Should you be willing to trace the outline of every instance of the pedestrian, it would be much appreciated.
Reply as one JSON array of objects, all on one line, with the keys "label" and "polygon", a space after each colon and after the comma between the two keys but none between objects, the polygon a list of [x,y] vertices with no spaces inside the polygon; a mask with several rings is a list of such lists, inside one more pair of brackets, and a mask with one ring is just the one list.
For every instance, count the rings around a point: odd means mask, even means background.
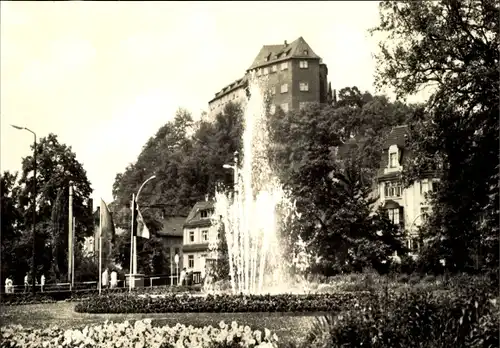
[{"label": "pedestrian", "polygon": [[110,284],[112,289],[117,287],[117,283],[118,281],[117,277],[117,273],[114,269],[111,273],[111,279]]},{"label": "pedestrian", "polygon": [[8,282],[9,293],[14,293],[14,288],[13,281],[10,277],[8,278],[9,284]]},{"label": "pedestrian", "polygon": [[24,278],[24,292],[28,292],[29,288],[29,279],[28,274],[27,272]]},{"label": "pedestrian", "polygon": [[102,276],[102,288],[107,288],[109,284],[108,279],[109,275],[108,274],[108,269],[106,268],[103,273]]},{"label": "pedestrian", "polygon": [[42,292],[44,291],[45,279],[45,278],[44,274],[42,274],[40,279],[40,283],[41,291]]},{"label": "pedestrian", "polygon": [[178,285],[179,286],[184,286],[185,284],[186,272],[186,268],[183,268],[182,272],[181,270],[180,279]]},{"label": "pedestrian", "polygon": [[7,277],[5,281],[5,293],[10,293],[10,281],[11,283],[10,277]]}]

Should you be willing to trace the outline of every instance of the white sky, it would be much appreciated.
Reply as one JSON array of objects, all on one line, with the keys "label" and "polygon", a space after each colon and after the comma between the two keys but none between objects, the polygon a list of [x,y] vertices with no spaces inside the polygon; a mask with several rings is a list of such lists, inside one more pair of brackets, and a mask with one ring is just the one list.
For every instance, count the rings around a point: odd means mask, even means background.
[{"label": "white sky", "polygon": [[30,155],[31,134],[13,129],[9,124],[25,126],[36,132],[39,137],[47,136],[50,132],[57,134],[60,141],[72,147],[92,183],[94,203],[101,197],[109,203],[112,199],[111,191],[115,175],[136,159],[147,139],[172,117],[178,107],[188,108],[196,118],[208,107],[208,102],[223,86],[243,76],[263,44],[279,44],[302,36],[328,66],[332,88],[355,86],[373,93],[375,62],[372,56],[377,44],[366,30],[378,24],[378,2],[86,2],[7,2],[1,1],[1,85],[0,115],[1,123],[1,170],[20,170],[22,157]]}]

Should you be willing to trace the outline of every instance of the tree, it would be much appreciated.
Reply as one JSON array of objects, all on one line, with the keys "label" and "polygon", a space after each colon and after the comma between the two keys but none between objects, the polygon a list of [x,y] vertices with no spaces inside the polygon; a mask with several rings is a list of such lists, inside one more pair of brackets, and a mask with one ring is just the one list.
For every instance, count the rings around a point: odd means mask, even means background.
[{"label": "tree", "polygon": [[[73,186],[73,215],[76,220],[76,230],[83,232],[77,234],[75,244],[79,245],[85,237],[91,234],[92,219],[89,198],[92,190],[85,171],[76,158],[70,147],[59,143],[56,135],[50,133],[48,136],[40,139],[36,147],[37,159],[37,195],[36,230],[37,236],[36,245],[37,263],[41,272],[54,274],[57,279],[67,274],[68,230],[68,198],[70,181]],[[31,223],[33,175],[34,164],[32,156],[27,156],[23,161],[21,176],[19,183],[20,189],[19,196],[20,210],[23,214],[24,225],[19,228],[24,232],[20,240],[31,240],[32,236],[29,227]]]},{"label": "tree", "polygon": [[0,221],[1,239],[1,284],[4,284],[4,280],[8,276],[16,283],[20,282],[31,265],[27,264],[26,251],[28,246],[25,242],[21,244],[22,228],[24,226],[23,215],[19,207],[19,202],[20,188],[16,182],[18,174],[5,171],[0,177],[0,201],[1,217]]},{"label": "tree", "polygon": [[428,1],[416,2],[382,2],[380,6],[380,25],[372,31],[387,34],[387,40],[380,43],[381,52],[378,56],[377,79],[379,86],[392,86],[399,97],[413,94],[430,85],[434,90],[426,106],[426,112],[415,116],[410,123],[410,138],[411,150],[414,154],[413,164],[405,170],[404,175],[407,185],[423,176],[425,171],[439,168],[440,189],[429,197],[434,209],[425,230],[425,237],[428,241],[424,252],[431,266],[436,266],[443,257],[446,261],[446,267],[454,272],[477,267],[481,264],[498,269],[498,223],[499,159],[498,154],[499,132],[498,114],[499,76],[499,3],[491,0],[479,1],[446,0],[439,2]]},{"label": "tree", "polygon": [[295,198],[300,217],[294,225],[300,230],[299,234],[322,259],[320,267],[324,273],[356,268],[371,267],[381,267],[381,263],[395,250],[402,250],[399,230],[387,222],[383,215],[372,212],[372,205],[376,199],[371,197],[373,181],[380,163],[381,143],[391,127],[403,122],[414,109],[400,103],[392,104],[383,96],[372,96],[367,93],[361,94],[357,87],[341,89],[339,100],[333,107],[314,105],[297,112],[281,113],[270,119],[272,144],[270,152],[282,181]]}]

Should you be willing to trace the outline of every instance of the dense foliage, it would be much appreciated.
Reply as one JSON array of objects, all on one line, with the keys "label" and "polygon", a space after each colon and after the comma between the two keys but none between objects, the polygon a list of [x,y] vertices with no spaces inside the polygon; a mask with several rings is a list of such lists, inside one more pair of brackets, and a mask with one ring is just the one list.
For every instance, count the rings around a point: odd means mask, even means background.
[{"label": "dense foliage", "polygon": [[131,323],[127,321],[120,323],[106,322],[101,325],[87,326],[83,329],[63,330],[57,327],[42,329],[35,329],[25,328],[19,325],[12,325],[0,328],[0,335],[3,347],[80,347],[84,348],[105,347],[150,347],[154,348],[193,347],[227,348],[227,347],[270,348],[277,347],[278,337],[267,329],[263,331],[253,330],[247,326],[238,325],[234,320],[230,326],[221,321],[217,327],[208,326],[201,328],[187,327],[178,323],[175,327],[162,326],[164,327],[153,326],[150,318]]},{"label": "dense foliage", "polygon": [[340,89],[338,101],[333,106],[313,105],[299,111],[278,114],[270,118],[269,126],[272,134],[271,154],[282,181],[296,200],[300,218],[295,224],[300,235],[308,243],[308,249],[316,252],[320,260],[315,269],[329,275],[344,271],[360,271],[365,268],[374,268],[380,271],[386,270],[390,263],[390,257],[396,250],[401,254],[405,251],[401,242],[401,231],[388,220],[382,212],[373,213],[373,204],[377,198],[373,193],[373,185],[380,163],[382,144],[392,127],[404,123],[417,108],[400,102],[392,103],[384,96],[373,96],[367,92],[361,93],[356,87]]},{"label": "dense foliage", "polygon": [[304,347],[427,347],[435,348],[454,347],[499,347],[499,325],[500,311],[496,300],[485,294],[482,289],[474,289],[457,295],[446,295],[424,292],[408,292],[400,294],[381,294],[375,297],[370,301],[340,313],[334,313],[317,320],[311,331],[299,346]]},{"label": "dense foliage", "polygon": [[379,85],[392,87],[399,96],[411,95],[427,87],[433,93],[426,106],[426,111],[412,118],[410,124],[410,144],[414,158],[411,165],[405,169],[405,179],[408,184],[422,177],[426,170],[440,168],[440,189],[430,197],[434,211],[422,232],[426,242],[421,255],[428,269],[436,269],[441,259],[445,259],[445,267],[452,271],[476,269],[491,269],[497,274],[499,261],[498,226],[499,204],[499,122],[498,118],[500,85],[499,50],[500,4],[494,0],[477,1],[469,0],[463,1],[448,0],[444,1],[399,2],[385,1],[380,4],[380,25],[373,31],[381,33],[387,37],[380,45],[382,50],[378,58],[377,78]]},{"label": "dense foliage", "polygon": [[[69,185],[72,181],[74,190],[73,201],[73,215],[76,220],[76,241],[79,248],[85,236],[91,235],[93,225],[89,200],[92,190],[85,171],[71,148],[59,142],[56,135],[51,134],[40,139],[36,146],[37,160],[37,176],[36,245],[37,280],[43,272],[47,281],[64,280],[67,275],[68,231],[68,207]],[[15,284],[22,284],[24,275],[30,271],[32,250],[32,218],[33,173],[34,165],[33,156],[27,156],[23,161],[20,175],[4,172],[0,179],[1,194],[0,198],[2,231],[1,242],[2,247],[1,254],[1,284],[3,285],[6,276],[10,276]],[[77,281],[80,274],[75,274]],[[77,256],[75,262],[80,262]]]}]

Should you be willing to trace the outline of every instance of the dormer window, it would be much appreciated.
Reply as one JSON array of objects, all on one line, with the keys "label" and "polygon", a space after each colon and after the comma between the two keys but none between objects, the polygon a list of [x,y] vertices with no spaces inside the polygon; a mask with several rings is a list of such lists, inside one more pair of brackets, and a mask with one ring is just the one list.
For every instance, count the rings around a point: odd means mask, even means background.
[{"label": "dormer window", "polygon": [[304,55],[308,55],[308,50],[307,49],[303,51]]},{"label": "dormer window", "polygon": [[207,218],[208,216],[208,211],[206,210],[201,210],[200,213],[201,218]]},{"label": "dormer window", "polygon": [[398,145],[391,145],[389,149],[389,168],[396,168],[400,165],[399,160],[399,150],[397,146]]}]

